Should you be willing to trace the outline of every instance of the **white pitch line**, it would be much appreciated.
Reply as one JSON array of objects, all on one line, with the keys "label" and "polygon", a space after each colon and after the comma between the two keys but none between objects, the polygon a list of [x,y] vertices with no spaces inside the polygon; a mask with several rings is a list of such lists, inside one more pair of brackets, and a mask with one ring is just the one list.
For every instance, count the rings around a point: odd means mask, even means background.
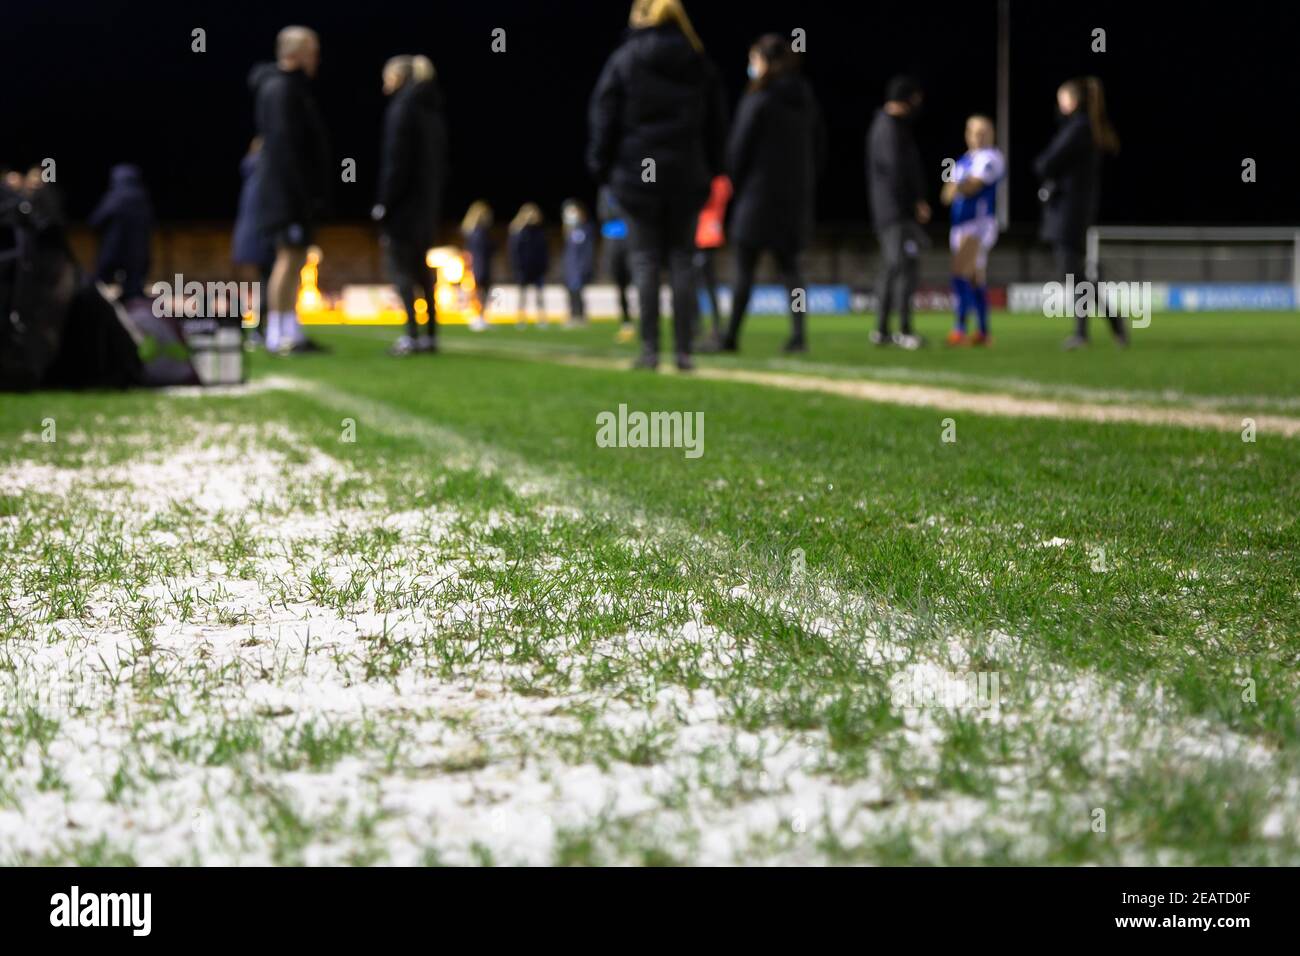
[{"label": "white pitch line", "polygon": [[[699,367],[688,375],[705,380],[733,382],[805,392],[816,392],[863,401],[968,413],[996,417],[1018,417],[1081,421],[1094,423],[1196,428],[1216,431],[1241,432],[1246,426],[1246,418],[1254,422],[1257,433],[1273,433],[1289,439],[1300,436],[1300,418],[1267,414],[1250,415],[1188,408],[1132,404],[1126,405],[1027,397],[995,392],[968,392],[953,388],[821,376],[805,374],[710,367]],[[624,361],[581,356],[535,354],[520,349],[482,349],[482,354],[506,354],[535,361],[602,370],[626,369]]]}]

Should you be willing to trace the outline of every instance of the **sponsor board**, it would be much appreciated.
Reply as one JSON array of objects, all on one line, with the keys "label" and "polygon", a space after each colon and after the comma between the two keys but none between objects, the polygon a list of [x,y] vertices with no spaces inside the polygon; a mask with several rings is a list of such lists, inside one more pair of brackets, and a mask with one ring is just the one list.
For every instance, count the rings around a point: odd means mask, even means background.
[{"label": "sponsor board", "polygon": [[[1229,283],[1191,284],[1151,283],[1151,305],[1153,310],[1164,312],[1293,310],[1297,308],[1296,290],[1290,285],[1278,283],[1233,284]],[[1010,312],[1043,314],[1051,283],[1013,283],[1008,288],[1008,307]]]}]

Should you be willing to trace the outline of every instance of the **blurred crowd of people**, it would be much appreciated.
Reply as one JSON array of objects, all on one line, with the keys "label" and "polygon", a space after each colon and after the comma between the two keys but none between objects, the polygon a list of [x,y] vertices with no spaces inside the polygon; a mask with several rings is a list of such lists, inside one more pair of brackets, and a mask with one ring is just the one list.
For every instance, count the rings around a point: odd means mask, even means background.
[{"label": "blurred crowd of people", "polygon": [[[759,262],[770,255],[789,294],[791,328],[785,351],[807,351],[807,294],[799,259],[812,239],[817,186],[827,155],[827,133],[815,92],[801,72],[802,57],[782,35],[762,35],[749,50],[746,90],[730,119],[719,71],[708,56],[680,0],[633,0],[628,31],[601,71],[590,100],[586,166],[598,189],[595,216],[576,198],[563,203],[563,273],[572,324],[586,321],[584,290],[601,267],[618,287],[622,340],[634,338],[627,288],[636,292],[641,350],[634,367],[654,369],[660,361],[660,282],[666,276],[671,291],[673,354],[678,369],[690,370],[695,351],[737,352]],[[231,254],[240,275],[261,280],[258,331],[268,352],[288,354],[322,350],[305,335],[296,313],[299,274],[329,208],[330,176],[337,174],[311,82],[321,61],[320,39],[309,27],[291,26],[277,34],[274,62],[257,65],[248,76],[257,134],[241,164],[242,183]],[[437,351],[435,277],[425,255],[435,242],[448,170],[448,132],[434,64],[422,54],[388,59],[380,73],[386,104],[373,211],[386,269],[405,311],[407,326],[390,351],[399,356]],[[874,286],[878,307],[872,343],[914,349],[927,344],[913,329],[911,311],[920,255],[929,245],[931,180],[914,136],[925,93],[914,78],[892,78],[867,133],[864,172],[881,264]],[[1101,156],[1118,148],[1099,79],[1068,80],[1057,92],[1060,131],[1033,163],[1043,203],[1042,237],[1054,247],[1057,273],[1084,276],[1084,235],[1096,217]],[[998,240],[997,190],[1008,168],[988,116],[975,115],[965,125],[966,152],[944,176],[939,198],[950,208],[954,325],[948,345],[987,345],[990,340],[986,278],[988,254]],[[139,167],[114,166],[108,191],[89,221],[101,240],[95,276],[129,296],[143,294],[154,214]],[[523,314],[530,298],[543,316],[543,282],[551,266],[542,210],[530,201],[509,221],[507,256]],[[475,290],[473,329],[482,330],[493,300],[494,214],[487,200],[478,200],[464,214],[460,237]],[[730,243],[735,259],[730,315],[723,317],[717,282],[717,256]],[[43,188],[40,169],[5,175],[3,188],[15,195]],[[1081,315],[1067,348],[1087,344],[1087,318]],[[701,288],[712,313],[707,329],[698,313]],[[1111,319],[1117,340],[1128,341],[1121,319]]]}]

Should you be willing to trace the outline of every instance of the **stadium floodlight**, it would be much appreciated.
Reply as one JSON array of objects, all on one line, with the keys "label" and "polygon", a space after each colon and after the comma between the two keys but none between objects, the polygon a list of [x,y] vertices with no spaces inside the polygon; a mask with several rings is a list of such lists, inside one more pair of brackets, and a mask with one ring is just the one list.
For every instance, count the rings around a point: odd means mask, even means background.
[{"label": "stadium floodlight", "polygon": [[1209,308],[1217,297],[1224,308],[1226,296],[1258,300],[1258,305],[1244,307],[1300,309],[1300,227],[1224,227],[1094,226],[1088,230],[1086,244],[1086,269],[1088,278],[1097,279],[1104,263],[1108,279],[1136,279],[1172,283],[1171,289],[1189,290],[1181,308]]}]

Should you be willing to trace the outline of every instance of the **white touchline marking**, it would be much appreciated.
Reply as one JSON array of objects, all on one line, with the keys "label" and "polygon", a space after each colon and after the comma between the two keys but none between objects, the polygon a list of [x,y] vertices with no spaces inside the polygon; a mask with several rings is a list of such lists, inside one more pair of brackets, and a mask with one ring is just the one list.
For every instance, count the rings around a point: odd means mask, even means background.
[{"label": "white touchline marking", "polygon": [[[749,384],[795,391],[824,393],[857,400],[998,417],[1019,417],[1082,421],[1094,423],[1196,428],[1240,433],[1246,412],[1219,412],[1202,409],[1133,404],[1127,405],[1045,398],[1032,398],[997,392],[968,392],[953,388],[791,373],[709,367],[699,367],[682,377]],[[626,361],[580,356],[530,353],[523,350],[486,348],[483,352],[509,355],[534,361],[601,370],[620,370],[626,368]],[[1300,435],[1300,418],[1268,414],[1250,414],[1259,432],[1271,432],[1290,439]],[[682,375],[668,367],[665,374]],[[473,348],[459,350],[473,353]]]}]

